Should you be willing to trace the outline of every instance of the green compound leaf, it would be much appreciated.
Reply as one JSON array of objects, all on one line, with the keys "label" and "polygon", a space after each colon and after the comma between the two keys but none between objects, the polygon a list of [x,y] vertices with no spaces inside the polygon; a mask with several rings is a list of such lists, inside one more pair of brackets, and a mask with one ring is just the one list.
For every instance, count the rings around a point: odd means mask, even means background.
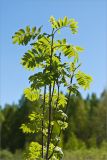
[{"label": "green compound leaf", "polygon": [[52,154],[51,160],[61,160],[63,158],[63,154],[62,149],[58,146],[54,147],[53,145],[52,149],[54,150],[53,156]]},{"label": "green compound leaf", "polygon": [[66,15],[63,19],[63,24],[65,27],[68,23],[68,19]]},{"label": "green compound leaf", "polygon": [[78,90],[79,88],[80,87],[75,84],[72,84],[74,85],[70,85],[68,88],[68,92],[69,90],[71,93],[72,94],[79,95],[80,93]]},{"label": "green compound leaf", "polygon": [[69,23],[70,29],[72,33],[72,34],[76,34],[78,32],[77,28],[78,30],[78,25],[77,24],[79,23],[74,20],[76,19],[70,19]]},{"label": "green compound leaf", "polygon": [[30,88],[27,88],[24,90],[24,94],[27,99],[31,101],[33,101],[38,100],[40,95],[40,91],[35,89]]},{"label": "green compound leaf", "polygon": [[42,155],[42,151],[40,150],[42,150],[42,146],[37,142],[31,142],[29,145],[28,151],[27,151],[25,155],[26,155],[26,160],[42,160],[41,155]]},{"label": "green compound leaf", "polygon": [[26,32],[29,33],[30,31],[30,27],[28,26],[26,26]]},{"label": "green compound leaf", "polygon": [[20,128],[21,130],[22,128],[23,133],[35,133],[35,129],[33,129],[31,125],[29,123],[27,124],[22,124]]},{"label": "green compound leaf", "polygon": [[32,33],[35,33],[36,29],[36,27],[33,27],[32,29]]},{"label": "green compound leaf", "polygon": [[41,121],[43,119],[43,115],[39,113],[35,112],[33,112],[27,117],[31,120],[29,121],[36,121],[34,120],[38,121]]},{"label": "green compound leaf", "polygon": [[71,45],[65,45],[67,46],[63,46],[62,45],[61,50],[64,54],[66,57],[67,55],[69,59],[70,58],[76,55],[76,52],[73,46]]},{"label": "green compound leaf", "polygon": [[34,115],[30,114],[28,118],[29,118],[29,120],[26,124],[22,124],[20,128],[21,130],[22,128],[23,133],[30,134],[37,133],[41,131],[41,122],[43,118],[43,116],[42,115],[38,113],[38,116],[34,117]]},{"label": "green compound leaf", "polygon": [[49,85],[53,80],[54,76],[50,76],[52,75],[49,71],[45,72],[47,73],[39,72],[29,77],[29,80],[31,84],[32,89],[33,88],[39,88],[44,86],[45,85]]},{"label": "green compound leaf", "polygon": [[76,77],[76,79],[79,85],[85,90],[90,88],[90,84],[92,81],[93,80],[92,77],[84,73],[85,72],[78,71],[78,72],[75,77]]},{"label": "green compound leaf", "polygon": [[68,118],[67,114],[65,114],[62,110],[58,110],[58,112],[60,116],[60,118],[66,120]]},{"label": "green compound leaf", "polygon": [[33,52],[29,50],[28,51],[28,52],[24,54],[23,58],[21,59],[21,63],[26,69],[30,70],[34,70],[34,69],[36,66],[36,58],[34,52]]},{"label": "green compound leaf", "polygon": [[82,48],[79,46],[75,46],[76,51],[79,52],[83,52],[84,50],[84,48]]},{"label": "green compound leaf", "polygon": [[[92,83],[92,78],[88,75],[80,71],[76,72],[79,67],[76,67],[76,64],[78,64],[79,56],[79,52],[83,52],[85,50],[79,46],[75,46],[71,44],[68,44],[66,39],[59,40],[55,39],[56,35],[55,34],[60,32],[62,28],[66,27],[70,30],[72,34],[76,34],[78,30],[78,23],[74,19],[70,19],[66,17],[60,18],[57,20],[51,15],[50,21],[52,28],[52,33],[41,33],[42,26],[37,29],[36,27],[30,28],[28,25],[25,29],[21,29],[16,32],[13,37],[13,43],[17,43],[20,45],[27,45],[31,40],[31,50],[28,50],[21,59],[21,63],[26,69],[30,70],[34,70],[35,68],[40,69],[37,72],[30,76],[29,79],[30,85],[31,87],[24,90],[25,97],[31,101],[35,101],[39,99],[40,102],[37,108],[35,108],[33,112],[28,116],[28,121],[26,124],[22,124],[20,128],[21,128],[24,133],[32,134],[37,136],[36,140],[40,141],[43,146],[44,158],[42,158],[42,147],[39,143],[35,142],[30,143],[26,156],[26,160],[41,160],[46,159],[46,154],[48,143],[47,139],[50,134],[48,160],[52,153],[50,160],[58,160],[62,159],[63,155],[62,149],[56,145],[60,142],[60,135],[58,134],[60,130],[64,130],[68,127],[67,118],[67,114],[64,113],[64,107],[66,107],[68,98],[63,94],[60,91],[62,85],[72,94],[78,95],[79,91],[78,90],[80,86],[85,89],[89,88],[91,81]],[[73,78],[76,78],[77,82],[76,84],[72,84]],[[52,115],[49,111],[52,106]],[[50,123],[50,133],[49,132],[49,121]],[[43,143],[41,139],[42,134],[43,136]],[[63,57],[65,57],[64,63],[63,61]],[[43,91],[42,95],[39,91]],[[51,106],[49,105],[51,102]],[[44,87],[44,92],[43,90]],[[50,115],[50,120],[49,118]]]},{"label": "green compound leaf", "polygon": [[16,43],[18,43],[20,45],[27,45],[30,40],[35,38],[36,37],[40,34],[41,30],[42,27],[41,27],[37,29],[35,28],[37,27],[33,27],[31,30],[29,26],[26,26],[25,31],[24,29],[20,29],[16,32],[15,33],[13,37],[12,37],[14,45]]},{"label": "green compound leaf", "polygon": [[60,93],[59,96],[58,105],[60,108],[60,105],[63,109],[67,103],[67,99],[64,94]]},{"label": "green compound leaf", "polygon": [[57,21],[52,15],[50,18],[50,21],[52,28],[57,29],[59,29],[57,30],[58,32],[60,28],[67,27],[69,27],[72,33],[72,34],[76,34],[78,30],[76,29],[78,29],[78,25],[77,24],[79,23],[74,20],[76,19],[69,19],[65,16],[62,20],[60,17]]},{"label": "green compound leaf", "polygon": [[63,152],[61,148],[57,146],[54,150],[54,156],[56,152],[58,158],[62,159],[63,155]]},{"label": "green compound leaf", "polygon": [[62,120],[57,120],[58,125],[60,126],[62,130],[64,130],[68,127],[68,123],[66,122],[60,121]]},{"label": "green compound leaf", "polygon": [[47,46],[46,41],[47,43],[46,38],[44,42],[43,40],[42,42],[43,38],[41,39],[35,43],[31,44],[33,47],[32,49],[27,51],[27,53],[25,53],[21,60],[21,64],[27,69],[30,70],[34,70],[36,68],[41,68],[39,67],[43,68],[44,66],[43,61],[48,61],[49,59],[50,47],[49,43]]},{"label": "green compound leaf", "polygon": [[70,64],[70,72],[74,72],[75,68],[75,63],[73,62],[68,63]]},{"label": "green compound leaf", "polygon": [[61,39],[63,40],[58,40],[54,43],[54,47],[52,47],[60,51],[65,55],[63,56],[67,56],[69,58],[73,57],[77,58],[79,52],[83,52],[84,50],[84,49],[78,46],[75,46],[71,44],[67,44],[66,39]]}]

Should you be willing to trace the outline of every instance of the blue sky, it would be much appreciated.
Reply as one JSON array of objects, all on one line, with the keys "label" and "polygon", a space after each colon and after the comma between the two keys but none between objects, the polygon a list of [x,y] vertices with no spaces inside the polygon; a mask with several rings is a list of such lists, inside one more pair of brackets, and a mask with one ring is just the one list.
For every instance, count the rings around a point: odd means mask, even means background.
[{"label": "blue sky", "polygon": [[0,78],[0,105],[4,106],[5,103],[14,103],[12,102],[18,103],[19,99],[20,99],[24,89],[29,86],[28,80],[27,79],[30,74],[29,71],[25,71],[20,64],[20,59],[23,54],[27,49],[27,47],[20,46],[12,44],[12,36],[18,29],[23,28],[27,25],[40,27],[43,23],[44,27],[43,30],[49,32],[50,32],[50,26],[48,21],[50,16],[52,15],[56,18],[67,16],[70,18],[74,18],[78,22],[79,26],[79,31],[77,35],[72,35],[67,32],[62,36],[68,37],[69,42],[75,45],[79,45],[84,48],[85,48],[85,52],[80,55],[80,59],[83,64],[81,70],[91,75],[94,80],[89,91],[81,91],[84,97],[89,93],[95,92],[99,96],[106,86],[106,69],[107,61],[106,63],[107,56],[106,51],[107,53],[107,1],[105,0],[8,0],[0,0],[1,4],[0,5]]}]

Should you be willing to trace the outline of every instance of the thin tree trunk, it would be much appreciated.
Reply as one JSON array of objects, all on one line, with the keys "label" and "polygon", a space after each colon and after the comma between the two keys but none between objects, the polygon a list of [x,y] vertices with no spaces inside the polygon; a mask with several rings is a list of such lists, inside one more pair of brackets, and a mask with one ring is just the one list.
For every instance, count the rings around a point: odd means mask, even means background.
[{"label": "thin tree trunk", "polygon": [[[44,132],[43,134],[44,126],[44,119],[42,121],[42,158],[44,158]],[[44,94],[43,107],[43,111],[42,115],[43,113],[43,118],[44,118],[44,114],[45,106],[45,101],[46,89],[46,85],[44,88]]]},{"label": "thin tree trunk", "polygon": [[[51,125],[52,111],[52,107],[51,100],[52,102],[51,93],[52,88],[52,84],[50,81],[49,90],[49,116],[48,114],[49,117],[48,118],[49,122],[48,127],[48,131],[47,144],[47,149],[46,156],[46,160],[48,160],[49,150],[50,141],[51,129]],[[53,28],[52,34],[52,38],[51,49],[50,62],[50,72],[51,74],[52,64],[52,60],[53,48],[53,44],[54,34],[53,33],[54,29]]]}]

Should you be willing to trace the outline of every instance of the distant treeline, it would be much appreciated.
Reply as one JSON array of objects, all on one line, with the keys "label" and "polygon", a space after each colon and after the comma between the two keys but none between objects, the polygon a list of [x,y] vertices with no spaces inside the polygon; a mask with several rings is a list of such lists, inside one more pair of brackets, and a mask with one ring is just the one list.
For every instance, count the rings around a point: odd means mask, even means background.
[{"label": "distant treeline", "polygon": [[[107,91],[105,91],[101,94],[100,98],[97,98],[96,94],[93,93],[90,97],[89,94],[86,99],[83,99],[81,95],[77,96],[78,97],[72,96],[71,96],[69,105],[68,110],[68,121],[69,125],[67,129],[62,134],[62,142],[61,144],[64,149],[68,150],[72,149],[73,150],[81,148],[100,147],[103,143],[107,141]],[[29,113],[30,113],[36,109],[40,103],[39,101],[32,103],[26,99],[23,95],[18,105],[14,104],[10,105],[6,104],[4,108],[0,107],[0,120],[1,142],[1,149],[7,149],[13,152],[18,149],[24,149],[30,141],[37,140],[37,142],[40,138],[41,137],[34,135],[36,134],[28,135],[24,135],[20,129],[21,124],[27,122],[27,118]]]}]

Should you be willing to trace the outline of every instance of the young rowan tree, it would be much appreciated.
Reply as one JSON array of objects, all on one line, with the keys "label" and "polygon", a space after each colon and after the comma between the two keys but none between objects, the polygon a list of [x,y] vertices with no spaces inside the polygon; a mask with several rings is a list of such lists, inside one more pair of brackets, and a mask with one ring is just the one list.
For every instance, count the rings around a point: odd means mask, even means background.
[{"label": "young rowan tree", "polygon": [[[31,160],[43,160],[41,159],[47,160],[51,159],[52,160],[58,160],[62,159],[63,155],[62,149],[60,147],[60,140],[61,132],[66,129],[68,125],[67,120],[67,108],[69,104],[69,99],[72,94],[78,95],[79,91],[78,90],[80,86],[84,89],[88,89],[92,80],[92,78],[88,75],[79,70],[79,68],[81,65],[79,62],[79,52],[83,52],[84,49],[78,46],[74,46],[73,44],[68,44],[66,38],[58,40],[56,38],[57,33],[64,28],[66,28],[70,30],[72,34],[76,34],[78,29],[77,22],[73,19],[68,19],[66,16],[62,19],[57,20],[52,16],[50,17],[51,29],[51,33],[42,33],[42,27],[38,28],[34,27],[31,29],[28,25],[25,30],[21,29],[16,32],[13,37],[13,43],[17,43],[20,45],[27,45],[31,41],[30,45],[31,47],[24,55],[21,60],[21,63],[26,69],[34,71],[35,73],[29,77],[30,87],[24,90],[25,97],[31,101],[35,101],[40,100],[40,104],[36,110],[29,115],[28,119],[28,123],[22,124],[21,128],[25,134],[26,133],[34,134],[41,136],[41,140],[37,142],[31,142],[29,145],[28,151],[26,155],[26,159]],[[69,94],[66,97],[61,91],[62,87]]]}]

